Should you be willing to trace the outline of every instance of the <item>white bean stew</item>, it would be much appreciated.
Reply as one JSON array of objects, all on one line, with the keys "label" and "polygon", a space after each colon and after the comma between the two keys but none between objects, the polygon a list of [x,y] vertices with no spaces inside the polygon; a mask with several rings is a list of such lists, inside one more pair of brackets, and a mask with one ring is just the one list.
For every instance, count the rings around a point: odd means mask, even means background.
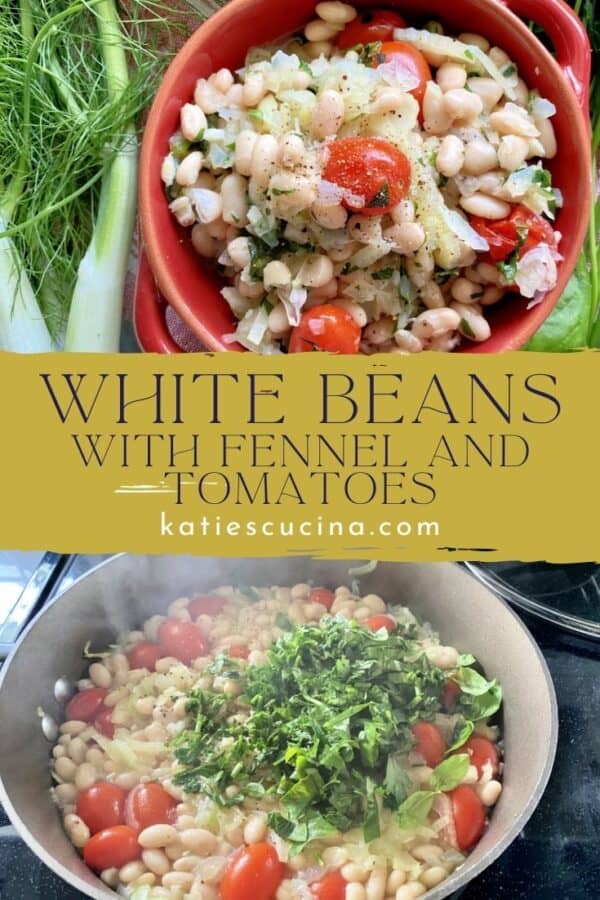
[{"label": "white bean stew", "polygon": [[94,660],[68,703],[52,757],[53,794],[70,840],[105,883],[132,900],[405,900],[423,895],[455,871],[478,842],[502,790],[499,728],[491,723],[501,705],[501,685],[484,677],[473,656],[442,644],[429,625],[419,623],[407,608],[372,594],[360,597],[345,586],[334,590],[299,583],[291,588],[220,588],[211,594],[179,599],[170,605],[167,616],[155,615],[104,653],[84,653]]}]

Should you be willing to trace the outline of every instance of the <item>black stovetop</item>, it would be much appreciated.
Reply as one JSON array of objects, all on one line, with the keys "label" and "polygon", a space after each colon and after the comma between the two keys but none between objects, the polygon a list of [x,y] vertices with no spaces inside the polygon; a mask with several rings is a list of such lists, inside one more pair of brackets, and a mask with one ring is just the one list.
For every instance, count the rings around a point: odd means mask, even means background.
[{"label": "black stovetop", "polygon": [[[560,720],[560,736],[557,760],[549,786],[536,812],[520,836],[495,864],[458,894],[462,900],[596,900],[600,895],[600,651],[600,645],[559,631],[553,627],[525,617],[525,621],[538,641],[551,671],[557,691]],[[0,806],[0,900],[81,900],[83,895],[68,886],[46,868],[27,848],[10,826]],[[68,576],[68,581],[87,564],[82,560]]]}]

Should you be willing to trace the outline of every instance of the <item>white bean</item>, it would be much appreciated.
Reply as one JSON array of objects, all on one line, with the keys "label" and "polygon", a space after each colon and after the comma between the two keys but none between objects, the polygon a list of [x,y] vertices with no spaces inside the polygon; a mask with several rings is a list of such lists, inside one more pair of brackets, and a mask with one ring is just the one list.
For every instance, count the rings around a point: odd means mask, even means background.
[{"label": "white bean", "polygon": [[340,2],[322,2],[316,5],[316,12],[324,21],[337,26],[346,24],[354,20],[357,16],[357,11],[350,5]]},{"label": "white bean", "polygon": [[273,197],[280,210],[287,207],[298,209],[305,209],[311,207],[316,197],[316,186],[311,180],[303,175],[286,172],[278,172],[271,178],[269,187]]},{"label": "white bean", "polygon": [[434,645],[426,648],[425,652],[430,662],[440,668],[446,670],[450,670],[457,667],[459,656],[458,651],[452,647],[440,645]]},{"label": "white bean", "polygon": [[369,874],[368,870],[354,862],[350,862],[341,867],[341,876],[348,882],[357,882],[362,884],[367,881]]},{"label": "white bean", "polygon": [[210,76],[209,83],[214,86],[216,90],[223,94],[226,94],[234,84],[234,77],[232,72],[226,68],[222,68]]},{"label": "white bean", "polygon": [[337,134],[343,122],[345,109],[342,95],[337,91],[329,89],[324,91],[318,96],[312,119],[312,130],[315,137],[320,140]]},{"label": "white bean", "polygon": [[541,154],[544,158],[551,159],[557,155],[558,149],[554,126],[550,119],[538,119],[535,120],[535,124],[539,132],[539,139],[545,153]]},{"label": "white bean", "polygon": [[250,243],[248,237],[237,237],[227,245],[227,251],[229,256],[236,267],[241,270],[250,265],[251,259]]},{"label": "white bean", "polygon": [[179,835],[177,831],[173,826],[165,824],[158,824],[147,827],[139,834],[138,839],[141,846],[145,849],[156,849],[170,846],[179,840]]},{"label": "white bean", "polygon": [[59,757],[54,764],[54,770],[57,776],[59,776],[63,781],[68,782],[74,781],[77,768],[76,764],[68,757]]},{"label": "white bean", "polygon": [[486,807],[490,807],[496,804],[502,792],[502,784],[496,780],[491,780],[477,789],[477,792],[482,802]]},{"label": "white bean", "polygon": [[89,668],[89,677],[95,685],[101,688],[106,688],[110,687],[112,680],[111,672],[102,664],[97,662],[91,664]]},{"label": "white bean", "polygon": [[118,869],[114,868],[104,869],[100,874],[100,879],[110,887],[117,888],[119,881]]},{"label": "white bean", "polygon": [[144,865],[141,861],[137,860],[128,863],[119,870],[119,881],[125,884],[129,884],[143,876],[146,870]]},{"label": "white bean", "polygon": [[452,283],[451,290],[452,297],[456,300],[462,303],[469,304],[478,302],[482,297],[484,292],[481,285],[475,283],[464,277],[459,277]]},{"label": "white bean", "polygon": [[186,140],[193,142],[201,140],[203,132],[207,127],[207,121],[206,116],[202,109],[195,104],[185,103],[180,112],[181,130],[183,135]]},{"label": "white bean", "polygon": [[77,798],[77,790],[72,783],[61,783],[63,784],[58,784],[54,790],[57,798],[61,804],[74,804]]},{"label": "white bean", "polygon": [[333,306],[343,309],[350,314],[358,326],[362,329],[367,325],[368,319],[365,309],[359,304],[351,300],[344,298],[339,298],[332,301]]},{"label": "white bean", "polygon": [[485,289],[483,296],[479,300],[479,302],[483,307],[493,305],[503,298],[505,294],[505,288],[498,286],[490,286]]},{"label": "white bean", "polygon": [[85,762],[78,766],[74,779],[76,787],[81,791],[86,790],[98,781],[99,777],[96,769],[92,764]]},{"label": "white bean", "polygon": [[259,187],[264,188],[268,185],[276,163],[279,151],[279,145],[277,140],[273,135],[267,134],[259,136],[256,142],[252,153],[251,170],[251,174],[252,178]]},{"label": "white bean", "polygon": [[278,303],[271,311],[268,318],[268,328],[272,335],[276,337],[281,337],[288,333],[292,327],[288,319],[286,310],[282,303]]},{"label": "white bean", "polygon": [[456,136],[451,134],[444,137],[441,143],[436,156],[436,169],[443,175],[449,178],[458,174],[463,166],[465,159],[465,148],[463,142]]},{"label": "white bean", "polygon": [[200,79],[196,84],[194,95],[194,102],[204,113],[208,115],[216,113],[223,104],[223,94],[205,79]]},{"label": "white bean", "polygon": [[245,178],[239,174],[233,173],[225,177],[221,185],[222,214],[223,220],[229,224],[233,224],[242,228],[246,225],[247,221],[248,206],[247,191],[247,182]]},{"label": "white bean", "polygon": [[[194,189],[192,203],[198,219],[201,224],[210,224],[221,219],[223,208],[223,200],[220,194],[215,191],[202,188]],[[241,176],[231,176],[235,178]]]},{"label": "white bean", "polygon": [[465,174],[474,176],[481,175],[497,167],[498,161],[496,149],[488,141],[481,139],[477,139],[468,142],[465,148],[465,154],[463,168]]},{"label": "white bean", "polygon": [[311,59],[316,59],[322,56],[329,57],[333,51],[333,44],[327,40],[311,42],[305,46],[305,54]]},{"label": "white bean", "polygon": [[84,741],[77,737],[70,742],[68,749],[68,755],[78,765],[84,762],[86,758],[87,746]]},{"label": "white bean", "polygon": [[442,91],[445,92],[449,90],[464,88],[467,80],[467,74],[465,68],[461,65],[449,62],[443,64],[438,70],[436,74],[436,80]]},{"label": "white bean", "polygon": [[412,334],[423,342],[457,329],[460,323],[460,316],[457,311],[446,307],[447,308],[428,310],[422,313],[414,320],[412,327]]},{"label": "white bean", "polygon": [[164,852],[159,849],[147,849],[142,851],[142,860],[147,869],[148,869],[156,875],[161,877],[171,870],[171,865],[170,861]]},{"label": "white bean", "polygon": [[471,122],[481,114],[483,110],[483,101],[479,96],[471,91],[462,88],[447,91],[443,97],[443,101],[444,109],[453,121],[467,122]]},{"label": "white bean", "polygon": [[204,161],[204,157],[201,151],[191,151],[182,161],[178,167],[175,181],[181,186],[193,186],[198,177]]},{"label": "white bean", "polygon": [[75,847],[80,848],[84,847],[90,838],[90,831],[88,827],[82,819],[74,813],[67,814],[63,821],[65,830],[69,838]]},{"label": "white bean", "polygon": [[287,265],[282,262],[277,260],[273,260],[266,265],[263,274],[264,287],[268,290],[279,287],[284,287],[290,284],[292,279],[292,275]]},{"label": "white bean", "polygon": [[419,293],[419,296],[424,305],[429,309],[438,309],[443,307],[447,304],[445,298],[439,286],[433,281],[431,281],[422,287]]},{"label": "white bean", "polygon": [[426,893],[426,888],[419,882],[412,882],[398,888],[395,900],[416,900],[416,898],[421,896]]},{"label": "white bean", "polygon": [[247,129],[241,131],[236,140],[236,144],[234,161],[235,167],[239,174],[248,177],[252,174],[252,162],[253,152],[259,136],[252,130]]},{"label": "white bean", "polygon": [[386,889],[386,869],[382,866],[375,866],[372,871],[366,885],[366,900],[384,900]]},{"label": "white bean", "polygon": [[485,317],[469,306],[453,302],[451,305],[452,309],[460,315],[460,322],[458,328],[461,334],[465,337],[476,342],[482,342],[488,339],[491,334],[491,328]]},{"label": "white bean", "polygon": [[499,68],[505,67],[511,63],[510,57],[508,55],[504,50],[496,46],[492,46],[488,51],[490,58],[495,64]]},{"label": "white bean", "polygon": [[217,843],[217,838],[213,833],[205,829],[199,828],[190,828],[182,831],[180,835],[181,842],[186,849],[204,856],[210,855],[216,849]]},{"label": "white bean", "polygon": [[392,317],[383,317],[367,326],[364,331],[363,338],[366,342],[376,347],[382,345],[393,338],[395,330],[395,319]]},{"label": "white bean", "polygon": [[364,885],[358,882],[351,882],[346,885],[345,896],[345,900],[366,900],[366,891]]},{"label": "white bean", "polygon": [[489,52],[490,46],[489,41],[481,35],[474,33],[465,32],[460,34],[458,38],[461,42],[475,46],[481,49],[485,53]]},{"label": "white bean", "polygon": [[176,890],[178,889],[185,892],[191,887],[195,877],[191,873],[185,872],[170,872],[163,876],[162,881],[162,885],[167,888]]},{"label": "white bean", "polygon": [[384,237],[393,243],[395,252],[403,255],[407,255],[416,252],[423,244],[425,240],[425,233],[423,227],[418,223],[414,222],[412,223],[405,223],[392,226],[384,231]]},{"label": "white bean", "polygon": [[503,109],[492,113],[490,116],[490,124],[494,131],[502,135],[511,134],[529,138],[536,138],[540,136],[540,132],[529,116],[527,110],[512,103],[506,105]]},{"label": "white bean", "polygon": [[251,108],[256,107],[267,94],[267,88],[264,77],[261,73],[249,73],[246,77],[242,93],[244,106]]},{"label": "white bean", "polygon": [[504,135],[501,140],[497,153],[499,165],[504,169],[511,172],[521,167],[527,158],[529,150],[529,139],[515,135]]},{"label": "white bean", "polygon": [[327,42],[339,32],[341,26],[326,22],[321,19],[317,19],[310,22],[304,29],[304,35],[308,41],[318,43],[323,42]]},{"label": "white bean", "polygon": [[292,168],[300,163],[305,155],[305,147],[303,139],[299,134],[290,132],[280,139],[279,154],[279,159],[282,165],[288,168]]},{"label": "white bean", "polygon": [[444,95],[439,85],[432,82],[428,82],[424,96],[422,108],[424,129],[427,133],[437,135],[446,134],[450,129],[452,122],[452,118],[445,106],[444,101]]},{"label": "white bean", "polygon": [[503,88],[494,79],[485,77],[470,77],[467,83],[469,89],[480,97],[485,111],[490,112],[499,102],[503,95]]},{"label": "white bean", "polygon": [[395,333],[394,338],[396,344],[401,353],[415,353],[423,351],[423,344],[417,337],[407,330],[400,330]]},{"label": "white bean", "polygon": [[334,277],[334,268],[333,263],[330,258],[322,254],[314,254],[307,259],[303,264],[299,273],[298,277],[303,285],[314,288],[320,287],[328,283]]},{"label": "white bean", "polygon": [[421,882],[425,885],[426,888],[431,888],[436,886],[446,879],[448,876],[447,870],[441,866],[435,866],[426,870],[420,877]]},{"label": "white bean", "polygon": [[243,833],[245,843],[250,845],[258,843],[264,839],[267,831],[267,817],[265,813],[258,812],[251,816],[245,825]]},{"label": "white bean", "polygon": [[406,882],[406,873],[402,870],[393,870],[388,877],[386,888],[387,895],[395,896],[396,890]]},{"label": "white bean", "polygon": [[470,214],[492,220],[500,220],[506,218],[510,213],[511,209],[510,204],[496,198],[487,195],[480,192],[477,192],[469,197],[464,197],[460,199],[460,204],[463,209]]},{"label": "white bean", "polygon": [[409,200],[402,200],[391,210],[390,214],[395,224],[401,224],[412,223],[415,219],[415,210],[414,203]]}]

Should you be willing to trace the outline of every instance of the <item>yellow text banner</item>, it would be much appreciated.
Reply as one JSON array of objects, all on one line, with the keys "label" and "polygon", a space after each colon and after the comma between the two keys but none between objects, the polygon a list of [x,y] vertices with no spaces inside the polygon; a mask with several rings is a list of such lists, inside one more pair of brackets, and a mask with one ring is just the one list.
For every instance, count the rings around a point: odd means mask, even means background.
[{"label": "yellow text banner", "polygon": [[387,560],[440,560],[445,559],[583,561],[600,560],[597,391],[600,384],[600,353],[584,352],[570,355],[535,354],[382,356],[351,358],[306,353],[291,357],[230,354],[85,356],[65,354],[38,356],[0,355],[3,426],[0,454],[2,489],[0,547],[94,553],[120,551],[235,556],[302,554]]}]

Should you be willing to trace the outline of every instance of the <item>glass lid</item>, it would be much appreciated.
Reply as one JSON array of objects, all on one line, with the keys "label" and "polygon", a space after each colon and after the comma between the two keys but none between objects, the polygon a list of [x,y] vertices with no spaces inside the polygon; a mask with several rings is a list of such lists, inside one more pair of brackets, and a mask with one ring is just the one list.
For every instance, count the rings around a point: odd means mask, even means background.
[{"label": "glass lid", "polygon": [[540,562],[536,563],[504,562],[485,564],[466,563],[468,570],[504,599],[530,614],[579,635],[600,639],[600,564],[594,563],[559,565]]}]

